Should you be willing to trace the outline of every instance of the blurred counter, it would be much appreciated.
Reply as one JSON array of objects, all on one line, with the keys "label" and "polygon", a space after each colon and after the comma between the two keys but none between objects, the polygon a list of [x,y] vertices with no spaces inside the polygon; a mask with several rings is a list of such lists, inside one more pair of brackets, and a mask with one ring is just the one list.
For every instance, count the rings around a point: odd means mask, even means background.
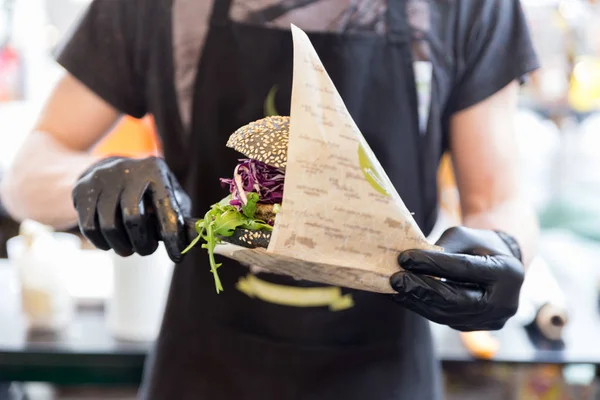
[{"label": "blurred counter", "polygon": [[96,306],[84,306],[79,309],[74,320],[66,331],[58,335],[48,334],[27,335],[25,321],[20,312],[19,289],[15,271],[6,260],[0,260],[0,381],[34,381],[66,384],[85,383],[132,384],[138,383],[149,343],[122,343],[112,338],[107,329],[103,309]]},{"label": "blurred counter", "polygon": [[[566,230],[555,229],[543,232],[540,241],[539,251],[551,266],[552,273],[566,297],[568,304],[569,318],[562,335],[562,341],[550,341],[542,337],[536,329],[519,325],[517,318],[510,319],[504,329],[494,334],[500,342],[500,347],[492,361],[506,363],[532,364],[541,363],[564,364],[593,364],[600,365],[600,346],[596,345],[600,334],[600,319],[599,296],[600,269],[597,264],[600,257],[600,247],[597,242],[585,239]],[[434,331],[440,357],[447,362],[464,362],[474,360],[464,349],[457,333],[445,327],[434,325]]]},{"label": "blurred counter", "polygon": [[[0,260],[0,381],[36,381],[63,384],[137,384],[141,376],[144,360],[152,343],[128,343],[116,340],[108,333],[102,308],[97,306],[88,306],[79,309],[73,322],[66,331],[58,335],[45,335],[27,336],[19,309],[18,286],[14,269],[4,260]],[[558,233],[546,240],[542,250],[547,254],[554,252],[556,261],[566,257],[565,267],[554,271],[569,300],[570,306],[569,322],[565,329],[562,342],[548,342],[531,329],[525,329],[514,319],[502,330],[494,334],[500,340],[500,348],[492,362],[518,364],[591,364],[600,365],[600,346],[596,346],[600,331],[600,314],[597,308],[598,291],[596,287],[598,272],[593,263],[583,264],[581,260],[600,254],[596,248],[574,248],[569,238]],[[446,364],[467,363],[476,361],[464,348],[456,331],[433,324],[435,343],[440,359]]]}]

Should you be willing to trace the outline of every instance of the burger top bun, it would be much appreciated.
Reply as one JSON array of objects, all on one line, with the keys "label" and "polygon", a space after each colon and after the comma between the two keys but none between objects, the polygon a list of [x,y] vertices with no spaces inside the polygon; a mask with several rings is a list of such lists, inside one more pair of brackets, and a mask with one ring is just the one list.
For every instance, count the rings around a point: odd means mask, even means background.
[{"label": "burger top bun", "polygon": [[289,135],[289,124],[290,118],[287,116],[271,116],[255,121],[236,130],[230,137],[226,145],[249,158],[263,162],[271,166],[284,169],[287,162],[287,154]]}]

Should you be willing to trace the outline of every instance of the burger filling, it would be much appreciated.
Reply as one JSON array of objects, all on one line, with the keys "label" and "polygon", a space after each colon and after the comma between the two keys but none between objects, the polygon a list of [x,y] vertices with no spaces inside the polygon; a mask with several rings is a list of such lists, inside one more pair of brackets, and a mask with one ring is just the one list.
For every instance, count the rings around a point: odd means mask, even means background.
[{"label": "burger filling", "polygon": [[285,175],[284,171],[257,160],[247,159],[241,159],[235,169],[233,178],[229,179],[221,179],[222,185],[228,186],[231,198],[229,204],[235,206],[241,213],[243,207],[249,205],[249,195],[255,192],[258,196],[254,217],[267,223],[272,226],[274,223],[275,214],[273,211],[274,205],[281,204],[283,196],[283,191]]},{"label": "burger filling", "polygon": [[217,293],[223,290],[217,270],[220,265],[215,262],[214,253],[215,246],[221,242],[221,238],[233,236],[235,229],[242,229],[272,231],[276,215],[282,201],[285,175],[284,171],[257,160],[249,159],[241,159],[236,167],[232,178],[221,178],[222,185],[229,188],[230,195],[212,206],[203,219],[199,220],[196,225],[198,235],[182,253],[187,253],[202,238],[205,242],[201,247],[208,250],[211,268],[215,281]]}]

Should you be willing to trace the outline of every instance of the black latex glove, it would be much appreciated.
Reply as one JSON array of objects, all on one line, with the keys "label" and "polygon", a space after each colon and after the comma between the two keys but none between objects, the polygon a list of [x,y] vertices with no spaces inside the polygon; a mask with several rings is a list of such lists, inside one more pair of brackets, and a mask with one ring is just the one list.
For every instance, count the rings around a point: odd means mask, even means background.
[{"label": "black latex glove", "polygon": [[[522,264],[520,250],[515,240],[506,234],[488,230],[479,230],[460,227],[456,227],[448,230],[442,235],[437,244],[444,248],[444,252],[413,250],[403,252],[399,258],[399,263],[406,271],[398,272],[391,277],[391,285],[399,293],[394,295],[395,300],[409,309],[436,323],[443,324],[460,331],[497,330],[502,328],[507,320],[517,312],[520,291],[524,278],[524,268]],[[445,278],[437,281],[432,277]]]},{"label": "black latex glove", "polygon": [[175,262],[181,261],[181,252],[187,245],[184,224],[184,217],[189,215],[191,202],[163,160],[156,157],[137,159],[111,157],[98,162],[81,175],[72,192],[74,205],[77,211],[81,233],[96,247],[103,250],[113,249],[118,255],[125,256],[137,253],[143,256],[151,254],[158,248],[158,241],[162,240],[170,258]]}]

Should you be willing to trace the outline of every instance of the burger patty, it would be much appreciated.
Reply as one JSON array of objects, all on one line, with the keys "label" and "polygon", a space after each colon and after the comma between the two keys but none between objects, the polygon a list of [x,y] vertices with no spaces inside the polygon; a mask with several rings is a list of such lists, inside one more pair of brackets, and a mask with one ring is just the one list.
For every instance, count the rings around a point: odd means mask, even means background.
[{"label": "burger patty", "polygon": [[256,208],[255,217],[257,219],[267,222],[271,222],[275,220],[275,218],[276,214],[273,212],[274,206],[273,204],[264,204],[258,203]]},{"label": "burger patty", "polygon": [[[233,244],[248,248],[255,248],[259,247],[263,248],[267,248],[271,237],[271,232],[262,230],[258,231],[238,228],[234,231],[233,235],[222,239],[224,241]],[[276,215],[273,211],[275,206],[272,204],[264,204],[258,203],[256,209],[254,217],[257,219],[267,222],[274,222]]]}]

